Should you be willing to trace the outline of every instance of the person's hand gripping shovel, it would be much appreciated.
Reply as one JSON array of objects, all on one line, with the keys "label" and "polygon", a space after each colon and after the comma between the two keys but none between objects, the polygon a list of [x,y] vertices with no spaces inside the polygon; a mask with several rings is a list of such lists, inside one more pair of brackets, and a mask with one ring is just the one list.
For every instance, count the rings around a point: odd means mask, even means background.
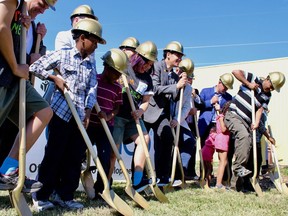
[{"label": "person's hand gripping shovel", "polygon": [[[250,179],[250,181],[256,193],[259,197],[263,196],[263,193],[259,183],[256,177],[257,177],[257,153],[256,136],[256,130],[254,129],[252,130],[253,136],[253,160],[254,168],[253,175]],[[255,99],[254,90],[251,90],[251,95],[252,117],[252,124],[255,125]]]},{"label": "person's hand gripping shovel", "polygon": [[[164,194],[159,188],[156,183],[156,177],[151,161],[148,149],[140,123],[138,119],[135,120],[137,129],[141,142],[141,144],[144,150],[146,158],[145,165],[145,167],[147,171],[148,176],[152,179],[152,183],[150,184],[150,188],[152,192],[155,196],[160,202],[169,202],[168,198],[164,195]],[[124,83],[130,104],[132,111],[136,111],[135,107],[130,91],[127,79],[125,75],[122,75],[122,79]]]},{"label": "person's hand gripping shovel", "polygon": [[171,127],[172,132],[174,139],[174,145],[173,156],[172,165],[171,176],[169,184],[163,188],[165,192],[170,192],[174,190],[173,187],[173,182],[174,184],[177,162],[178,160],[178,163],[181,175],[181,185],[179,185],[180,187],[184,189],[187,188],[187,184],[185,182],[185,177],[182,162],[179,149],[179,142],[180,128],[181,116],[183,101],[183,93],[184,89],[182,88],[181,87],[180,94],[179,104],[177,120],[178,122],[176,129],[176,135],[174,128]]},{"label": "person's hand gripping shovel", "polygon": [[133,211],[128,204],[124,201],[112,190],[110,190],[108,180],[102,165],[97,155],[97,153],[94,149],[93,146],[85,129],[73,103],[67,88],[64,88],[64,96],[72,113],[75,120],[84,139],[88,149],[96,166],[99,173],[103,181],[104,186],[104,190],[103,191],[100,195],[109,205],[123,215],[127,215],[128,216],[133,215]]},{"label": "person's hand gripping shovel", "polygon": [[[26,161],[26,80],[23,78],[20,79],[19,96],[19,176],[18,180],[17,185],[13,190],[9,190],[10,199],[18,214],[19,215],[28,216],[32,216],[32,213],[30,209],[22,192],[23,187],[25,179]],[[20,64],[26,64],[26,28],[22,24],[21,33],[20,56]],[[26,3],[24,2],[22,13],[26,15]]]}]

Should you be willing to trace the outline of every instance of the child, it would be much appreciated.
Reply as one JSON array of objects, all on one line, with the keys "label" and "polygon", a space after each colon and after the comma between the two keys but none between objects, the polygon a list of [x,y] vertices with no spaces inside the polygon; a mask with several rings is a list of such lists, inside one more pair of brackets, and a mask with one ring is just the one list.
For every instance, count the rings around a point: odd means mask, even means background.
[{"label": "child", "polygon": [[[53,208],[55,204],[68,209],[82,209],[83,205],[73,199],[75,190],[78,188],[81,169],[81,163],[85,153],[86,147],[85,143],[62,92],[67,88],[80,118],[83,122],[85,128],[87,128],[91,111],[96,101],[96,90],[97,84],[95,67],[88,57],[97,47],[97,43],[105,44],[106,42],[102,37],[102,27],[96,20],[90,19],[83,19],[76,24],[72,31],[73,37],[77,45],[73,48],[58,50],[42,57],[30,66],[30,71],[41,78],[47,78],[49,69],[59,68],[59,72],[63,79],[57,76],[51,75],[54,79],[53,80],[58,88],[54,93],[51,104],[54,114],[49,126],[49,135],[47,144],[45,148],[45,154],[39,169],[39,181],[43,183],[43,187],[35,194],[33,194],[33,201],[34,205],[38,211]],[[52,200],[52,202],[48,201],[51,194]]]},{"label": "child", "polygon": [[[228,102],[230,101],[226,102],[222,109],[221,113],[217,115],[216,120],[216,130],[217,134],[215,138],[215,143],[214,141],[216,151],[218,154],[219,164],[217,174],[217,179],[215,188],[216,188],[220,189],[225,187],[222,183],[222,181],[225,169],[227,165],[228,157],[228,151],[229,143],[230,133],[226,127],[223,120],[228,108],[229,108],[230,102]],[[216,110],[219,110],[220,108],[219,104],[216,104],[215,107]]]},{"label": "child", "polygon": [[205,141],[205,144],[201,150],[204,163],[205,173],[206,184],[209,188],[212,177],[213,167],[213,156],[215,149],[214,143],[216,135],[216,128],[214,127],[213,126],[210,130],[209,136],[208,137]]},{"label": "child", "polygon": [[[122,103],[122,86],[116,81],[120,78],[121,74],[126,74],[127,72],[128,59],[125,53],[119,49],[112,49],[106,53],[102,58],[104,62],[104,71],[100,74],[97,75],[98,86],[97,87],[97,101],[101,109],[98,115],[95,108],[92,109],[90,121],[89,126],[87,132],[92,143],[96,143],[97,150],[99,158],[107,176],[109,174],[110,164],[110,160],[111,148],[109,140],[99,118],[104,118],[107,123],[109,128],[112,134],[114,126],[114,116],[119,112],[119,107]],[[98,194],[103,192],[104,187],[102,179],[99,174],[97,176],[97,180],[94,185],[95,191],[95,199],[99,198]]]}]

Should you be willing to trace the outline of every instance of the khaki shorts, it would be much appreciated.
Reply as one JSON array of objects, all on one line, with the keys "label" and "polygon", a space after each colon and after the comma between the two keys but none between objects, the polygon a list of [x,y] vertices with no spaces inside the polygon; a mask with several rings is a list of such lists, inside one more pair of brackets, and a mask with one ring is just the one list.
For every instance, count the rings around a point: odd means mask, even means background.
[{"label": "khaki shorts", "polygon": [[[123,144],[128,144],[132,142],[133,140],[130,139],[130,137],[136,134],[138,134],[138,132],[135,121],[134,119],[127,119],[120,117],[116,116],[114,119],[114,125],[113,134],[113,138],[116,144],[121,144],[123,141]],[[146,128],[142,119],[139,119],[140,124],[143,132],[145,134],[147,134],[147,132]]]},{"label": "khaki shorts", "polygon": [[[19,81],[9,88],[1,87],[0,88],[0,125],[3,125],[2,124],[6,118],[9,118],[14,124],[18,125],[19,121]],[[49,107],[49,105],[36,90],[30,83],[29,81],[26,81],[26,119],[28,119],[32,117],[35,113],[45,108]]]}]

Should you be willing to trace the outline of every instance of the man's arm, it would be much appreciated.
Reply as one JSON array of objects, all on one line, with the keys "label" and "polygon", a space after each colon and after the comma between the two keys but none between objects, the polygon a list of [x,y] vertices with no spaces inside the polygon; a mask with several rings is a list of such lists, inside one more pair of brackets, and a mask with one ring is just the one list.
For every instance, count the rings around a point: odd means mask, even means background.
[{"label": "man's arm", "polygon": [[12,71],[16,76],[17,72],[17,63],[13,47],[13,42],[11,30],[10,28],[11,22],[13,18],[15,10],[16,10],[17,2],[16,0],[1,0],[0,3],[0,52],[5,59],[9,65]]},{"label": "man's arm", "polygon": [[233,70],[232,73],[235,77],[238,80],[243,84],[249,88],[249,89],[253,90],[253,89],[255,90],[260,86],[254,82],[250,82],[246,79],[245,72],[242,70]]}]

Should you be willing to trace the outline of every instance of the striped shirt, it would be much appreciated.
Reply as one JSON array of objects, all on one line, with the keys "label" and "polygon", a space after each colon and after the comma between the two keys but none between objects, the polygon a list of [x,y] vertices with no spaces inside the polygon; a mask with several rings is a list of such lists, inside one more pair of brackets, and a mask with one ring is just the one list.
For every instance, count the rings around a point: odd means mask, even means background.
[{"label": "striped shirt", "polygon": [[[89,60],[89,58],[82,59],[82,58],[78,50],[74,46],[74,48],[65,49],[54,51],[48,54],[43,56],[38,60],[31,65],[29,69],[33,74],[41,79],[47,79],[49,74],[49,70],[56,68],[60,68],[60,73],[63,78],[66,82],[70,90],[69,94],[74,104],[78,114],[81,120],[83,121],[85,117],[85,109],[92,109],[96,101],[96,92],[97,84],[96,75],[96,70],[93,64]],[[51,104],[51,107],[55,113],[62,119],[67,122],[72,118],[72,113],[62,93],[57,89],[54,92]]]},{"label": "striped shirt", "polygon": [[[238,115],[249,124],[253,123],[252,122],[252,116],[251,95],[251,91],[248,87],[243,84],[240,87],[239,91],[233,99],[231,104],[230,105],[230,110],[234,113]],[[256,76],[251,73],[248,72],[244,72],[244,75],[247,80],[247,81],[252,82],[259,84],[259,88],[255,91],[255,111],[256,111],[261,107],[265,108],[263,109],[268,109],[268,104],[270,100],[271,96],[271,92],[265,93],[263,90],[262,85],[262,81]]]},{"label": "striped shirt", "polygon": [[[122,89],[121,85],[117,82],[112,83],[114,84],[103,82],[101,78],[103,74],[98,74],[97,77],[98,84],[97,89],[97,101],[101,109],[102,112],[103,110],[106,114],[110,114],[116,107],[117,106],[122,104]],[[97,125],[102,124],[97,116],[98,115],[94,107],[93,109],[90,118],[90,125],[94,126]],[[108,122],[108,125],[113,126],[114,124],[114,118],[113,118]]]}]

